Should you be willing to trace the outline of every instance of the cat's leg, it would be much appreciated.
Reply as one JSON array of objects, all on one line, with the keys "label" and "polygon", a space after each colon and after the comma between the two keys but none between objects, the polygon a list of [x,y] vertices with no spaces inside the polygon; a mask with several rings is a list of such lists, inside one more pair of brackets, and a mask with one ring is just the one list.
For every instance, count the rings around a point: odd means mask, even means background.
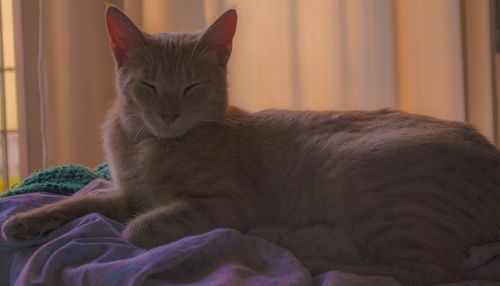
[{"label": "cat's leg", "polygon": [[169,204],[146,212],[129,222],[123,233],[124,238],[137,246],[145,248],[152,248],[184,237],[190,235],[206,232],[218,227],[232,228],[241,231],[245,231],[255,225],[257,211],[252,211],[251,207],[241,201],[226,199],[198,199],[196,200],[180,200]]},{"label": "cat's leg", "polygon": [[[299,258],[306,268],[314,275],[333,270],[354,273],[360,275],[378,275],[392,277],[399,281],[404,285],[432,285],[438,283],[452,282],[467,278],[463,264],[468,255],[457,235],[446,228],[437,227],[433,224],[429,225],[428,221],[406,216],[401,214],[394,219],[383,220],[376,216],[368,217],[366,221],[358,222],[345,229],[338,226],[328,233],[322,235],[328,244],[323,243],[319,244],[319,251],[307,254]],[[356,251],[345,251],[351,248]]]},{"label": "cat's leg", "polygon": [[5,238],[10,241],[21,241],[30,240],[46,233],[69,221],[93,212],[100,213],[108,217],[121,221],[125,221],[132,216],[127,202],[122,194],[115,190],[108,191],[110,192],[70,197],[63,200],[24,212],[18,213],[6,220],[2,227],[3,233]]},{"label": "cat's leg", "polygon": [[[402,249],[390,245],[386,248],[379,248],[380,252],[372,253],[367,252],[365,247],[360,247],[355,243],[350,231],[341,227],[333,227],[318,225],[287,232],[277,243],[291,251],[314,276],[329,271],[338,271],[352,273],[363,276],[386,276],[403,282],[407,285],[431,285],[433,281],[442,279],[451,281],[453,276],[450,271],[439,265],[424,262],[419,259],[411,260],[414,253],[420,258],[420,250],[415,251]],[[405,255],[404,252],[408,252],[407,259],[399,259],[398,256]],[[428,251],[421,248],[422,252]],[[372,257],[376,254],[376,258]]]},{"label": "cat's leg", "polygon": [[373,272],[370,274],[376,274],[394,277],[404,285],[433,285],[439,283],[454,282],[469,278],[462,263],[466,260],[467,253],[458,236],[452,230],[430,223],[426,220],[401,215],[393,220],[382,220],[374,216],[365,223],[358,225],[355,235],[362,254],[367,258],[363,263],[366,267],[357,271],[353,268],[353,272],[367,275],[362,271]]}]

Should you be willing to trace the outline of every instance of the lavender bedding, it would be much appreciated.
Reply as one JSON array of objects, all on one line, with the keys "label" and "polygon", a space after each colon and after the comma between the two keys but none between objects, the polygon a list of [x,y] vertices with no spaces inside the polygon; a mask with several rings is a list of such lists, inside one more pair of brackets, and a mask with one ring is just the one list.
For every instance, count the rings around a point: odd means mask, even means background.
[{"label": "lavender bedding", "polygon": [[[287,250],[256,236],[244,235],[232,229],[217,229],[204,234],[187,237],[176,242],[149,250],[138,248],[121,238],[120,233],[124,225],[98,214],[90,214],[68,223],[36,241],[26,244],[18,244],[8,243],[0,236],[0,285],[276,285],[401,285],[393,279],[386,277],[363,277],[333,270],[314,277],[303,267],[298,259]],[[11,214],[63,199],[64,196],[42,193],[33,193],[0,199],[0,225]],[[95,193],[108,182],[98,180],[91,183],[74,195]],[[473,283],[460,285],[481,285]]]}]

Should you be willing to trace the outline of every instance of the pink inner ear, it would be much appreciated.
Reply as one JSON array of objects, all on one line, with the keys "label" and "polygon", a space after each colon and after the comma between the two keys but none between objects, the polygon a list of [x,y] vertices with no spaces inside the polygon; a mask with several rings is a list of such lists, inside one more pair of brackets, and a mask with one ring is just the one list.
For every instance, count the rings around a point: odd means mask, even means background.
[{"label": "pink inner ear", "polygon": [[111,47],[119,66],[121,66],[130,48],[136,47],[140,46],[145,39],[142,33],[126,15],[117,8],[113,7],[109,7],[106,13],[106,21],[108,33],[111,40]]},{"label": "pink inner ear", "polygon": [[226,65],[228,60],[231,53],[232,45],[232,40],[236,31],[237,17],[236,11],[231,9],[222,14],[212,25],[208,28],[203,36],[201,41],[210,48],[218,52],[220,62],[222,65]]},{"label": "pink inner ear", "polygon": [[[229,10],[222,15],[216,22],[218,29],[216,29],[217,34],[217,40],[223,49],[232,48],[232,40],[234,36],[236,30],[237,18],[237,13],[233,10]],[[219,22],[220,19],[220,24]]]}]

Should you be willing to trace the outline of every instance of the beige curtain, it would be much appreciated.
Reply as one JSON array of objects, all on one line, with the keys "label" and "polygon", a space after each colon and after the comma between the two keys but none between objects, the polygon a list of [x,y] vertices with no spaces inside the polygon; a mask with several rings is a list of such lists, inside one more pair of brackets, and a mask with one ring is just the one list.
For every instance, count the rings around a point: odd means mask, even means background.
[{"label": "beige curtain", "polygon": [[[139,1],[125,1],[125,9],[130,14],[135,14],[135,20],[141,19],[142,28],[149,32],[185,30],[189,31],[201,29],[210,23],[225,9],[234,8],[238,10],[239,22],[229,69],[231,99],[232,103],[251,110],[258,110],[266,108],[321,109],[373,109],[396,105],[395,62],[395,43],[393,1],[336,0],[294,1],[285,0],[227,1],[208,0],[204,1],[169,1],[157,0]],[[192,19],[188,23],[183,19]]]},{"label": "beige curtain", "polygon": [[406,0],[402,1],[384,0],[334,0],[296,1],[282,0],[268,1],[264,0],[246,1],[225,0],[187,1],[136,1],[132,10],[142,9],[142,26],[146,31],[181,30],[195,30],[203,27],[202,17],[193,20],[192,25],[174,21],[164,15],[171,15],[184,19],[205,12],[205,26],[225,9],[234,7],[238,10],[239,18],[238,28],[229,69],[231,99],[233,103],[251,110],[268,108],[321,109],[374,109],[387,107],[400,108],[406,111],[430,115],[445,119],[465,120],[460,4],[459,0]]},{"label": "beige curtain", "polygon": [[[100,127],[105,111],[110,105],[114,91],[112,58],[109,53],[109,47],[104,24],[105,3],[101,0],[71,1],[63,0],[20,0],[14,2],[16,61],[18,65],[17,73],[20,132],[20,160],[21,176],[25,177],[39,168],[64,164],[80,164],[93,166],[103,161],[100,136]],[[105,1],[120,6],[122,1]]]},{"label": "beige curtain", "polygon": [[103,120],[103,114],[110,105],[114,92],[114,75],[104,23],[104,6],[102,1],[86,1],[48,0],[40,1],[41,25],[41,32],[43,36],[40,42],[42,51],[39,55],[40,71],[39,78],[43,83],[40,90],[44,113],[45,127],[42,131],[45,135],[46,153],[45,164],[50,165],[77,163],[93,166],[102,161],[101,143],[99,126]]},{"label": "beige curtain", "polygon": [[[252,111],[268,108],[313,109],[375,109],[389,107],[454,120],[470,119],[468,107],[475,99],[466,92],[466,69],[463,26],[463,0],[272,0],[122,0],[113,2],[125,10],[138,25],[148,32],[171,31],[195,31],[205,27],[227,8],[236,8],[240,17],[229,68],[230,92],[232,103]],[[45,123],[43,135],[28,134],[46,143],[37,152],[30,151],[34,158],[39,158],[45,149],[46,165],[75,164],[95,165],[103,161],[99,136],[99,126],[114,94],[112,58],[109,52],[103,17],[105,9],[104,1],[41,0],[43,7],[39,11],[39,21],[43,26],[36,35],[41,45],[36,58],[41,65],[42,75],[38,74],[35,79],[42,81],[40,103],[46,107],[40,116]],[[490,139],[494,136],[491,125],[494,118],[490,116],[484,120],[472,120]],[[37,161],[33,161],[27,171],[41,167]],[[20,0],[25,5],[29,6],[38,1]],[[27,78],[21,85],[32,85]],[[489,0],[473,0],[474,4]]]},{"label": "beige curtain", "polygon": [[462,50],[460,11],[460,1],[452,0],[442,0],[438,1],[426,0],[419,0],[415,1],[396,1],[395,9],[398,24],[396,30],[398,41],[398,71],[400,108],[412,112],[430,115],[445,119],[460,120],[465,120]]}]

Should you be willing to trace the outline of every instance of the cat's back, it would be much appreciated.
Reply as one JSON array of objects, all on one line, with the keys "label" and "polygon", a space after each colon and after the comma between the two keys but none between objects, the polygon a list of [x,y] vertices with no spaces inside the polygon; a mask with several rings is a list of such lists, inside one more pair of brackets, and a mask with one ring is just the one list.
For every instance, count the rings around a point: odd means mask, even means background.
[{"label": "cat's back", "polygon": [[272,109],[254,113],[249,117],[248,122],[256,136],[265,145],[290,145],[307,148],[311,146],[330,149],[330,152],[357,149],[357,154],[363,150],[374,152],[378,151],[382,152],[396,149],[417,148],[424,146],[438,148],[447,148],[460,151],[470,155],[492,157],[499,160],[499,152],[489,141],[468,124],[452,121],[441,120],[426,116],[416,115],[394,110],[385,109],[374,111],[347,111],[343,112],[327,111],[299,111],[277,110]]},{"label": "cat's back", "polygon": [[[364,204],[358,199],[369,196],[360,194],[392,186],[409,184],[418,187],[422,182],[432,182],[432,184],[446,184],[445,188],[463,189],[452,186],[456,183],[460,184],[462,179],[481,181],[488,185],[485,190],[486,194],[494,190],[489,186],[500,184],[500,152],[473,128],[466,124],[390,110],[334,112],[320,112],[273,110],[266,110],[250,115],[247,121],[253,137],[252,144],[257,145],[263,161],[261,169],[270,191],[287,189],[286,193],[304,194],[295,204],[286,198],[280,199],[287,202],[283,213],[287,214],[303,205],[317,207],[323,201],[328,201],[331,209],[338,200],[355,209],[357,204]],[[337,206],[341,210],[345,213],[345,208]],[[340,213],[333,214],[340,217]]]}]

